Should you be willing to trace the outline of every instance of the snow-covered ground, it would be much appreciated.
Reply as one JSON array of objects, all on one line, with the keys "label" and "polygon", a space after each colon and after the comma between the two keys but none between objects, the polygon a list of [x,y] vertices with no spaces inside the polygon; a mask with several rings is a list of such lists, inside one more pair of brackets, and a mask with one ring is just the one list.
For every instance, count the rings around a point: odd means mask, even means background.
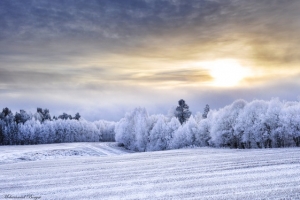
[{"label": "snow-covered ground", "polygon": [[272,149],[260,149],[242,150],[202,148],[174,150],[157,152],[133,153],[120,147],[115,143],[71,143],[69,144],[56,144],[25,146],[0,146],[0,199],[16,197],[48,199],[252,199],[300,199],[300,148]]},{"label": "snow-covered ground", "polygon": [[100,157],[98,156],[116,155],[130,153],[133,151],[126,150],[123,148],[118,147],[117,143],[61,143],[59,144],[33,145],[19,146],[0,146],[0,164],[9,163],[13,163],[23,161],[31,161],[51,159],[62,158],[67,158],[71,156],[81,157],[85,156],[93,156]]}]

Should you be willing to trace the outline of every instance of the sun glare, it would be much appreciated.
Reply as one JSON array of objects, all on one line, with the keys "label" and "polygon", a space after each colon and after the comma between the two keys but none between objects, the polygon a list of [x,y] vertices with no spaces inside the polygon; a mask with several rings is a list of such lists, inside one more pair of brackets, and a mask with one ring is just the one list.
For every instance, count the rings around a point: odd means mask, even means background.
[{"label": "sun glare", "polygon": [[214,81],[210,84],[213,86],[222,87],[231,87],[236,86],[246,77],[250,75],[250,70],[247,68],[240,65],[238,61],[231,59],[227,59],[225,60],[220,60],[204,62],[201,62],[201,66],[202,66],[209,71]]}]

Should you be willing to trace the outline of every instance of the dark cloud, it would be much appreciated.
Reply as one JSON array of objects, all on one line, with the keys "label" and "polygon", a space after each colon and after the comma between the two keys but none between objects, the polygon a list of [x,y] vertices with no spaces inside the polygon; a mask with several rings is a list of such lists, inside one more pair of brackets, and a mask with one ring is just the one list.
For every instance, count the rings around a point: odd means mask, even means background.
[{"label": "dark cloud", "polygon": [[[220,1],[212,0],[182,0],[178,1],[168,0],[158,0],[148,1],[144,0],[116,1],[103,0],[85,1],[58,0],[50,1],[18,1],[2,0],[0,4],[0,22],[2,29],[0,33],[1,43],[7,46],[6,50],[1,49],[0,54],[4,54],[8,51],[16,53],[16,47],[21,54],[42,52],[47,56],[51,56],[55,52],[65,56],[77,56],[85,54],[109,52],[122,53],[139,53],[143,56],[152,55],[159,57],[163,55],[174,59],[180,53],[189,60],[191,54],[208,50],[217,52],[215,56],[241,55],[225,48],[234,43],[239,43],[251,49],[242,57],[258,60],[268,60],[272,52],[283,46],[284,50],[278,55],[273,55],[275,59],[283,62],[287,60],[292,61],[299,57],[299,52],[294,50],[292,56],[288,56],[299,42],[299,13],[300,5],[299,1],[293,0],[288,2],[281,0],[250,1],[244,0],[224,0]],[[264,46],[269,43],[273,43],[274,48]],[[177,48],[177,52],[172,49]]]}]

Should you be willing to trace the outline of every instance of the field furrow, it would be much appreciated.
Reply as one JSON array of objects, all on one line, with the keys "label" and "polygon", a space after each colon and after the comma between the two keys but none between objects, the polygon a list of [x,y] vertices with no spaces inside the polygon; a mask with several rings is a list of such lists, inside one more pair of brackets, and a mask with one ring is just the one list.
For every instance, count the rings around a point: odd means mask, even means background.
[{"label": "field furrow", "polygon": [[[0,198],[5,199],[5,195],[19,196],[26,195],[41,196],[42,199],[300,199],[300,167],[300,148],[242,150],[220,149],[201,148],[139,153],[131,153],[113,143],[77,143],[75,144],[65,144],[65,147],[59,149],[80,149],[85,153],[89,152],[88,156],[75,155],[49,159],[45,158],[39,158],[34,161],[15,159],[14,154],[10,156],[7,152],[0,162],[1,178],[0,187]],[[48,151],[46,145],[41,149]],[[50,150],[57,150],[52,145]],[[31,148],[33,147],[15,147],[17,148]],[[23,151],[28,154],[30,150]],[[6,148],[0,146],[0,150]]]}]

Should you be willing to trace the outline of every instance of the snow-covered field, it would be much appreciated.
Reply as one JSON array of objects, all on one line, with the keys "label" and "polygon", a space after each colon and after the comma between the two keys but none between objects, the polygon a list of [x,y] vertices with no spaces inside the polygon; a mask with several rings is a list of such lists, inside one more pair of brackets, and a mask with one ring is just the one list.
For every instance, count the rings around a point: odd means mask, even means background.
[{"label": "snow-covered field", "polygon": [[270,149],[254,149],[248,150],[203,148],[174,150],[157,152],[135,153],[124,150],[115,143],[70,143],[68,144],[56,144],[25,146],[0,146],[0,199],[21,198],[60,199],[252,199],[300,199],[300,148]]}]

